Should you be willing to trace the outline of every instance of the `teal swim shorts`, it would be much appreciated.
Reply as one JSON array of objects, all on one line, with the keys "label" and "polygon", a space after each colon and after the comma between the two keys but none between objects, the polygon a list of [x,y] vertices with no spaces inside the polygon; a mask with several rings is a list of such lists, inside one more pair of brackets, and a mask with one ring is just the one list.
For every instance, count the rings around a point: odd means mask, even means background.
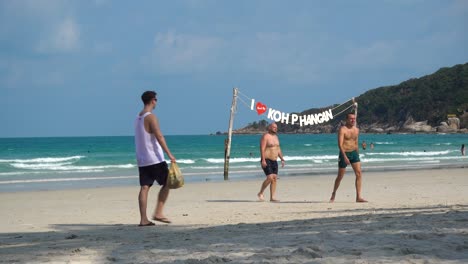
[{"label": "teal swim shorts", "polygon": [[[351,164],[353,163],[360,162],[360,160],[358,152],[355,150],[350,152],[345,152],[345,153],[349,160]],[[347,166],[347,165],[343,156],[341,152],[339,153],[339,157],[338,164],[339,168],[346,168]]]}]

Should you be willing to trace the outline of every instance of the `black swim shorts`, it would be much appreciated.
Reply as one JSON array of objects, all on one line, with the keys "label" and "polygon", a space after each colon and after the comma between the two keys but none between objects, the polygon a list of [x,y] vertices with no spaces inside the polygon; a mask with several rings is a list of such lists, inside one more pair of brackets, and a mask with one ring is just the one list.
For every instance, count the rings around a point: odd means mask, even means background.
[{"label": "black swim shorts", "polygon": [[278,163],[275,159],[275,161],[268,159],[265,160],[267,165],[264,169],[262,166],[262,168],[266,176],[270,175],[271,174],[278,174]]},{"label": "black swim shorts", "polygon": [[142,167],[139,167],[139,176],[140,186],[144,186],[147,185],[151,187],[156,180],[159,185],[165,185],[167,180],[169,170],[168,169],[168,165],[164,160],[163,162],[156,164],[151,165]]},{"label": "black swim shorts", "polygon": [[[349,160],[351,164],[358,162],[360,162],[359,153],[355,150],[350,152],[345,152],[345,153]],[[343,156],[341,152],[340,151],[338,162],[339,168],[346,168],[347,166],[347,165]]]}]

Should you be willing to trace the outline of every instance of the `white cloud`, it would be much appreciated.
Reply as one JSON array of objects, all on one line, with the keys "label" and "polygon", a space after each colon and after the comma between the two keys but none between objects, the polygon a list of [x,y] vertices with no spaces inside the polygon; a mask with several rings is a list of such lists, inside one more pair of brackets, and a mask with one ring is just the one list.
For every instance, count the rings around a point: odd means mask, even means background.
[{"label": "white cloud", "polygon": [[114,50],[114,46],[111,42],[105,41],[98,41],[93,44],[92,50],[97,53],[110,53]]},{"label": "white cloud", "polygon": [[49,34],[46,38],[40,40],[37,49],[40,52],[48,53],[63,52],[72,52],[78,50],[79,47],[80,35],[79,27],[72,18],[66,18],[57,25]]},{"label": "white cloud", "polygon": [[50,67],[44,67],[43,63],[39,61],[25,59],[23,60],[15,59],[17,60],[8,60],[0,64],[0,69],[4,74],[0,80],[0,91],[2,88],[9,89],[22,89],[42,86],[47,87],[60,85],[64,84],[66,75],[62,72],[64,67],[63,65],[57,64],[53,65]]},{"label": "white cloud", "polygon": [[39,1],[35,0],[20,0],[16,1],[0,1],[0,7],[5,13],[5,15],[11,15],[15,17],[26,18],[31,18],[34,20],[46,20],[53,19],[58,14],[63,14],[68,9],[70,5],[70,1],[56,0],[43,0]]},{"label": "white cloud", "polygon": [[154,48],[152,52],[152,60],[151,64],[159,71],[168,72],[179,72],[204,71],[213,69],[213,67],[218,61],[217,55],[223,44],[223,40],[215,37],[206,37],[194,35],[183,34],[179,34],[172,32],[166,33],[158,33],[155,37]]},{"label": "white cloud", "polygon": [[361,47],[353,48],[346,54],[340,64],[345,67],[371,68],[378,67],[383,67],[387,66],[396,62],[397,58],[397,54],[399,49],[402,44],[397,41],[378,41],[369,44],[369,45]]},{"label": "white cloud", "polygon": [[[467,14],[468,12],[468,1],[464,0],[457,0],[453,2],[453,3],[448,9],[450,13],[450,15],[460,15]],[[466,20],[466,17],[463,18]]]},{"label": "white cloud", "polygon": [[109,1],[107,0],[94,0],[94,4],[97,6],[103,6],[109,4]]},{"label": "white cloud", "polygon": [[236,37],[225,39],[213,36],[202,36],[186,34],[179,34],[171,31],[167,33],[157,33],[154,46],[149,64],[160,73],[220,72],[236,71],[272,76],[299,82],[309,82],[317,78],[319,74],[315,70],[320,63],[313,59],[321,52],[317,44],[307,37],[303,37],[298,34],[283,34],[275,32],[259,32],[252,37],[248,36]]},{"label": "white cloud", "polygon": [[294,33],[260,32],[252,40],[243,42],[242,47],[245,52],[244,61],[242,62],[243,67],[253,72],[274,76],[294,82],[310,82],[316,80],[319,75],[317,69],[321,63],[316,59],[320,51],[320,41],[315,42],[308,36],[304,37],[299,34]]}]

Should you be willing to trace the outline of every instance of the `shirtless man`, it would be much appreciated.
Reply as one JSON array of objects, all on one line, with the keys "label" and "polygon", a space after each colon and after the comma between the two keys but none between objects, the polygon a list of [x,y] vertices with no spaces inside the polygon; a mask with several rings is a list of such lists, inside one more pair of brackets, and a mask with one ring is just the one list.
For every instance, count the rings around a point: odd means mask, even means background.
[{"label": "shirtless man", "polygon": [[263,135],[261,139],[260,145],[261,165],[266,176],[265,180],[262,184],[260,192],[257,194],[259,201],[264,201],[264,197],[263,193],[269,184],[270,186],[270,202],[280,202],[275,197],[278,169],[278,165],[277,158],[279,157],[282,163],[282,167],[284,167],[285,163],[281,150],[279,140],[277,134],[277,127],[276,123],[271,123],[268,127],[268,132]]},{"label": "shirtless man", "polygon": [[356,176],[355,184],[356,190],[356,202],[368,202],[361,196],[361,186],[362,182],[361,167],[358,150],[358,143],[359,129],[355,125],[356,119],[354,113],[347,113],[346,124],[339,129],[338,138],[338,144],[340,151],[338,164],[339,168],[337,177],[334,184],[334,188],[329,202],[334,202],[335,198],[336,192],[345,173],[347,165],[351,164],[352,167]]}]

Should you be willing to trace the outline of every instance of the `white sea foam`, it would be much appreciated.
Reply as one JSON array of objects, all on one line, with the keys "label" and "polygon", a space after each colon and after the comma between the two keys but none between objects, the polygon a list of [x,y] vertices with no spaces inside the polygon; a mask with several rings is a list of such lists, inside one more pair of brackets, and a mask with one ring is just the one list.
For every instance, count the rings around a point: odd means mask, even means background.
[{"label": "white sea foam", "polygon": [[456,158],[452,157],[416,157],[408,158],[400,157],[397,157],[393,158],[361,158],[361,161],[364,162],[379,162],[398,161],[406,162],[421,161],[427,161],[431,160],[435,161],[446,160],[456,160]]},{"label": "white sea foam", "polygon": [[[285,161],[308,161],[325,160],[336,159],[338,155],[319,155],[315,156],[284,156]],[[254,162],[259,162],[259,158],[232,158],[228,161],[231,163],[235,163]],[[224,159],[218,158],[210,158],[206,159],[203,159],[209,163],[224,163]]]},{"label": "white sea foam", "polygon": [[337,157],[337,155],[318,155],[316,156],[284,156],[284,159],[287,161],[292,161],[311,160],[315,160],[313,161],[320,160],[325,160],[336,159]]},{"label": "white sea foam", "polygon": [[[251,162],[259,162],[259,158],[230,158],[229,161],[230,163],[234,163]],[[224,158],[208,158],[203,160],[207,161],[205,162],[212,163],[224,163]]]},{"label": "white sea foam", "polygon": [[16,180],[0,181],[0,185],[3,184],[8,184],[29,183],[35,183],[54,182],[58,182],[75,181],[100,180],[117,179],[121,179],[136,178],[136,176],[112,176],[108,177],[93,177],[73,178],[60,178],[40,179],[36,179],[20,180]]},{"label": "white sea foam", "polygon": [[18,163],[14,163],[10,165],[16,168],[32,170],[41,170],[64,171],[82,171],[86,170],[89,171],[95,170],[116,169],[127,169],[136,167],[136,166],[132,164],[112,165],[90,166],[63,166],[59,164],[28,164]]},{"label": "white sea foam", "polygon": [[222,166],[192,166],[188,168],[193,169],[198,169],[196,170],[201,169],[221,169],[224,167]]},{"label": "white sea foam", "polygon": [[0,159],[0,163],[53,163],[71,161],[75,161],[85,157],[86,156],[72,156],[70,157],[59,157],[55,158],[49,157],[42,158],[24,159]]},{"label": "white sea foam", "polygon": [[393,156],[406,156],[404,157],[411,156],[435,156],[446,155],[454,151],[446,150],[444,151],[429,151],[423,152],[425,151],[420,151],[406,152],[408,151],[400,152],[367,152],[363,155],[367,155],[371,156],[374,155]]},{"label": "white sea foam", "polygon": [[[177,163],[186,164],[194,164],[195,162],[194,160],[190,159],[179,159],[181,160],[176,160]],[[170,162],[169,160],[168,162]]]},{"label": "white sea foam", "polygon": [[64,162],[62,163],[40,163],[36,164],[28,163],[14,163],[10,164],[12,167],[26,169],[50,169],[58,167],[62,167],[64,166],[74,164],[70,162]]}]

